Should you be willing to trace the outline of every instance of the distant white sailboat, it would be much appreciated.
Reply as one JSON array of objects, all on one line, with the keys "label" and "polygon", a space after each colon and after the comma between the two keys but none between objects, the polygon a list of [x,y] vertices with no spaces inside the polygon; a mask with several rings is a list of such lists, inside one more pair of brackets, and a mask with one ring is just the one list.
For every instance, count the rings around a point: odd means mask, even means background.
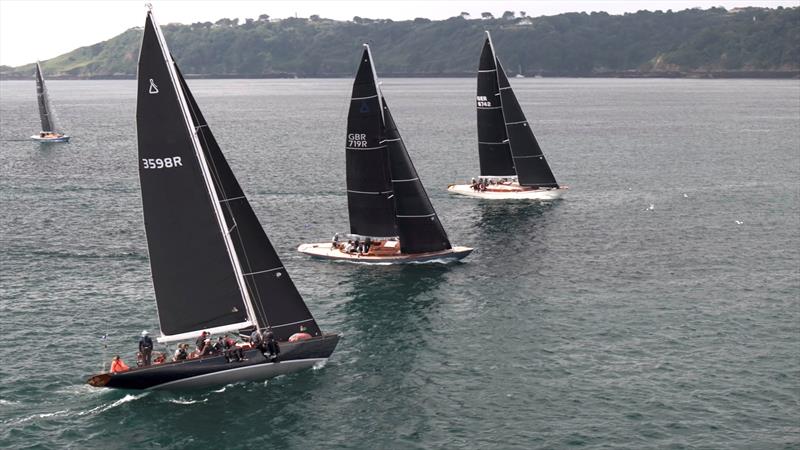
[{"label": "distant white sailboat", "polygon": [[52,107],[50,102],[48,92],[44,80],[40,64],[37,60],[35,67],[36,88],[38,105],[42,129],[39,134],[31,136],[33,140],[46,143],[68,142],[71,136],[58,132]]}]

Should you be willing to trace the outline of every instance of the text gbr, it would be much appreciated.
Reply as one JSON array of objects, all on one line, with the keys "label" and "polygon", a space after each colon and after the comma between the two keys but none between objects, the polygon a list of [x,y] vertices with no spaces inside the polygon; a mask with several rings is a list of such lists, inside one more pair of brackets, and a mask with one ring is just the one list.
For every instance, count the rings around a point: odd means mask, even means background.
[{"label": "text gbr", "polygon": [[366,134],[352,133],[348,133],[347,140],[348,138],[348,147],[357,148],[367,148]]}]

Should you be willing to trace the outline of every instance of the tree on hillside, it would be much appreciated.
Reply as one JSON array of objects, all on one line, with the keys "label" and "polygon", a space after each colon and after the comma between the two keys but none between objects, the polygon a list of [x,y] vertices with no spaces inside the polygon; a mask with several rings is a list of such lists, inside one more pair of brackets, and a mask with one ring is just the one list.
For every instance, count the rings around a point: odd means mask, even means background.
[{"label": "tree on hillside", "polygon": [[505,20],[511,20],[515,18],[515,13],[512,11],[505,11],[502,15],[502,19]]},{"label": "tree on hillside", "polygon": [[470,13],[466,12],[462,12],[461,11],[460,16],[465,19],[469,19],[470,17]]},{"label": "tree on hillside", "polygon": [[482,12],[481,15],[482,19],[493,19],[494,17],[492,13],[490,12]]},{"label": "tree on hillside", "polygon": [[260,16],[259,14],[258,21],[261,22],[268,22],[270,17],[268,14],[261,14]]}]

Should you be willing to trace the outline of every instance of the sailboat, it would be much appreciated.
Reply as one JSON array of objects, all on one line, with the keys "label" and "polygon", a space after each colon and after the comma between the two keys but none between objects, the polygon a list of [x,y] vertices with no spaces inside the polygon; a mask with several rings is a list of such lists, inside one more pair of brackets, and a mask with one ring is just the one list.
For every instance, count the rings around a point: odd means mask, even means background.
[{"label": "sailboat", "polygon": [[[276,362],[257,349],[243,349],[245,359],[234,362],[219,354],[134,368],[123,372],[97,374],[88,379],[88,384],[98,387],[130,389],[172,389],[195,388],[248,380],[261,380],[311,367],[327,360],[338,343],[340,335],[323,333],[308,309],[266,234],[232,171],[167,47],[164,37],[153,16],[148,9],[139,60],[138,73],[137,122],[140,182],[146,235],[161,334],[157,341],[166,344],[194,340],[205,330],[211,335],[231,332],[248,333],[255,329],[271,331],[280,345],[280,357]],[[290,337],[296,334],[304,338],[295,342]]]},{"label": "sailboat", "polygon": [[447,190],[452,193],[487,199],[519,199],[552,200],[560,197],[568,187],[558,184],[534,135],[495,52],[488,30],[479,63],[477,90],[478,149],[481,174],[478,180],[473,179],[470,184],[450,184]]},{"label": "sailboat", "polygon": [[332,242],[299,245],[298,251],[317,258],[366,263],[390,264],[435,261],[461,260],[472,252],[473,248],[452,246],[413,165],[379,85],[369,45],[365,45],[353,86],[347,124],[346,150],[346,176],[350,233],[335,235]]},{"label": "sailboat", "polygon": [[55,122],[55,118],[43,76],[40,63],[37,61],[35,67],[35,73],[37,100],[42,129],[39,134],[31,136],[31,139],[41,142],[68,142],[71,137],[59,132]]}]

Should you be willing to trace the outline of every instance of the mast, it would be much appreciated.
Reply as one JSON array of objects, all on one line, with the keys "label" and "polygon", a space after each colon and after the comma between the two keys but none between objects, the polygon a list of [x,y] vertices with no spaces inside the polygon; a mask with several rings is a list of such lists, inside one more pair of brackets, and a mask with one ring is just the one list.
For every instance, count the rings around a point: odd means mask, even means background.
[{"label": "mast", "polygon": [[[259,324],[246,285],[210,173],[174,64],[163,36],[152,14],[148,11],[139,63],[139,86],[137,111],[142,195],[151,266],[162,332],[161,343],[194,337],[199,330],[222,332]],[[206,188],[200,191],[196,189],[200,184]]]},{"label": "mast", "polygon": [[523,186],[559,188],[559,187],[516,97],[511,87],[506,74],[494,50],[488,30],[487,39],[491,48],[495,63],[497,84],[499,88],[500,104],[508,142],[519,184]]},{"label": "mast", "polygon": [[41,66],[38,60],[35,67],[36,88],[37,94],[37,100],[42,130],[40,131],[49,132],[55,132],[56,130],[55,119],[52,113],[52,107],[49,100],[49,97],[43,77]]},{"label": "mast", "polygon": [[366,236],[383,237],[397,236],[397,232],[388,151],[386,144],[381,142],[384,124],[384,112],[369,48],[365,45],[354,81],[347,123],[346,150],[346,174],[350,233]]},{"label": "mast", "polygon": [[480,168],[480,176],[485,177],[515,177],[517,174],[512,157],[504,119],[498,81],[496,59],[488,30],[479,62],[476,103],[477,113],[478,145]]}]

